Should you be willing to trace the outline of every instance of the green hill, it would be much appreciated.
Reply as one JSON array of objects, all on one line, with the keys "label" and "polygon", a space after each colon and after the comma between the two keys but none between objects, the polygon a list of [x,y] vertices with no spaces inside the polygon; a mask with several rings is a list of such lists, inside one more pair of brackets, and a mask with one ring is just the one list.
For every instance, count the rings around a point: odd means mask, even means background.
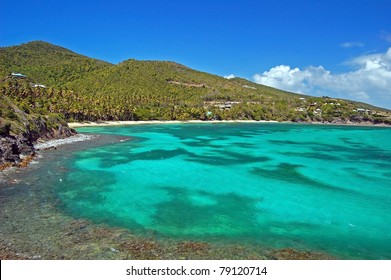
[{"label": "green hill", "polygon": [[0,77],[4,77],[8,75],[12,72],[26,73],[30,78],[38,83],[50,86],[61,86],[67,82],[82,78],[84,74],[112,65],[106,62],[82,56],[64,48],[40,41],[36,41],[16,46],[0,48]]},{"label": "green hill", "polygon": [[[173,62],[128,60],[116,65],[83,56],[63,48],[43,42],[37,41],[17,46],[4,48],[0,48],[0,92],[9,97],[25,111],[33,110],[42,114],[57,113],[63,114],[68,121],[131,120],[247,119],[260,120],[340,122],[356,122],[391,123],[389,111],[366,104],[327,97],[312,97],[287,92],[254,83],[240,78],[228,79],[195,70]],[[19,72],[27,76],[27,78],[10,77],[11,72]],[[43,83],[46,87],[36,86]]]}]

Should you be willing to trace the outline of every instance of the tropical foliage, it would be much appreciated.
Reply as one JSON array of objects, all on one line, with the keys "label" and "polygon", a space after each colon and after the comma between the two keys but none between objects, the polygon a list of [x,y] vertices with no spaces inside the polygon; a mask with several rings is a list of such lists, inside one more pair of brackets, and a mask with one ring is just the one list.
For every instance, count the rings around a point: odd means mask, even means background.
[{"label": "tropical foliage", "polygon": [[[229,80],[221,77],[197,71],[173,62],[128,60],[116,65],[86,57],[44,42],[32,42],[21,46],[0,48],[0,74],[3,80],[0,84],[0,93],[14,101],[25,112],[32,111],[43,115],[52,114],[61,114],[69,121],[142,120],[241,119],[291,121],[324,121],[329,122],[366,121],[391,124],[390,112],[370,105],[326,97],[313,97],[285,92],[237,78]],[[11,75],[12,71],[23,73],[28,78],[18,78]]]}]

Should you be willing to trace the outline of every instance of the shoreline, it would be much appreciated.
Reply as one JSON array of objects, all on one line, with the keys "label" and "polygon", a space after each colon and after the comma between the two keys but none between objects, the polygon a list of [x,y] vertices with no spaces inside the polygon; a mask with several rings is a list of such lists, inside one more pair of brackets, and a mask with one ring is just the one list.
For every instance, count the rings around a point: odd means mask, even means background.
[{"label": "shoreline", "polygon": [[266,121],[244,120],[227,120],[217,121],[219,120],[213,121],[192,120],[186,121],[177,121],[173,120],[165,121],[154,120],[150,121],[113,121],[91,122],[72,122],[68,123],[69,128],[74,128],[90,126],[119,126],[134,125],[157,124],[176,124],[197,123],[279,123],[276,121]]},{"label": "shoreline", "polygon": [[273,120],[268,121],[264,120],[257,121],[255,120],[218,120],[208,121],[198,120],[178,121],[172,120],[166,121],[152,120],[150,121],[113,121],[91,122],[69,122],[68,125],[71,128],[87,127],[98,126],[124,126],[137,125],[160,124],[191,124],[204,123],[208,124],[231,123],[264,123],[293,124],[320,125],[343,126],[351,126],[374,127],[391,127],[391,126],[383,123],[381,124],[375,124],[367,122],[363,123],[356,123],[352,122],[344,123],[334,123],[312,122],[301,122],[283,121],[281,122]]},{"label": "shoreline", "polygon": [[[363,123],[354,123],[350,122],[346,123],[334,123],[312,122],[301,122],[283,121],[281,122],[273,120],[268,121],[264,120],[257,121],[255,120],[217,120],[207,121],[199,120],[177,121],[165,121],[151,120],[149,121],[113,121],[91,122],[71,122],[67,123],[70,128],[94,127],[105,126],[122,126],[145,125],[168,124],[213,124],[236,123],[249,123],[268,124],[272,123],[283,124],[312,125],[339,126],[366,127],[391,128],[391,125],[383,124],[375,124],[367,122]],[[63,138],[57,139],[41,139],[33,143],[34,147],[36,151],[55,149],[59,146],[71,144],[78,142],[82,142],[96,139],[96,135],[87,135],[78,133],[78,134]],[[10,165],[0,170],[4,171],[12,167],[17,167],[17,165]],[[26,167],[24,164],[22,167]]]},{"label": "shoreline", "polygon": [[36,143],[34,145],[35,150],[39,151],[40,150],[44,150],[58,147],[59,146],[73,143],[78,142],[90,140],[92,140],[97,137],[94,135],[77,134],[66,138],[57,139],[53,139],[45,141],[39,141]]}]

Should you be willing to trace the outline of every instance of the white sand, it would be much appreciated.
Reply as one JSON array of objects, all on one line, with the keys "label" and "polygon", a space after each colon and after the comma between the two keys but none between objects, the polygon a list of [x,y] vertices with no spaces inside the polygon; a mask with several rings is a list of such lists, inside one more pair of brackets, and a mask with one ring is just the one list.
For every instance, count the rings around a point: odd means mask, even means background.
[{"label": "white sand", "polygon": [[265,121],[243,120],[233,120],[211,121],[191,120],[189,121],[116,121],[94,122],[88,122],[78,123],[76,122],[68,123],[69,127],[72,128],[91,126],[110,126],[131,125],[154,124],[168,124],[191,123],[264,123],[268,122],[275,123],[278,121]]}]

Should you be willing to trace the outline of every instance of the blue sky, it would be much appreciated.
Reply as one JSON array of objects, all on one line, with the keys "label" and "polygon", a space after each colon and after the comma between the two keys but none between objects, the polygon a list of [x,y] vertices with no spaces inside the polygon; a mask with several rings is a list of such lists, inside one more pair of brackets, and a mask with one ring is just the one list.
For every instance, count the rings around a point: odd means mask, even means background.
[{"label": "blue sky", "polygon": [[2,14],[0,18],[0,46],[10,46],[34,40],[42,40],[68,48],[78,53],[116,63],[129,58],[176,61],[195,69],[225,76],[232,74],[258,82],[293,91],[317,95],[330,95],[369,102],[379,106],[391,108],[391,54],[388,50],[391,46],[391,0],[298,0],[294,1],[280,0],[269,1],[257,0],[226,1],[216,0],[179,1],[167,0],[103,1],[97,0],[73,1],[21,0],[17,1],[1,0]]}]

